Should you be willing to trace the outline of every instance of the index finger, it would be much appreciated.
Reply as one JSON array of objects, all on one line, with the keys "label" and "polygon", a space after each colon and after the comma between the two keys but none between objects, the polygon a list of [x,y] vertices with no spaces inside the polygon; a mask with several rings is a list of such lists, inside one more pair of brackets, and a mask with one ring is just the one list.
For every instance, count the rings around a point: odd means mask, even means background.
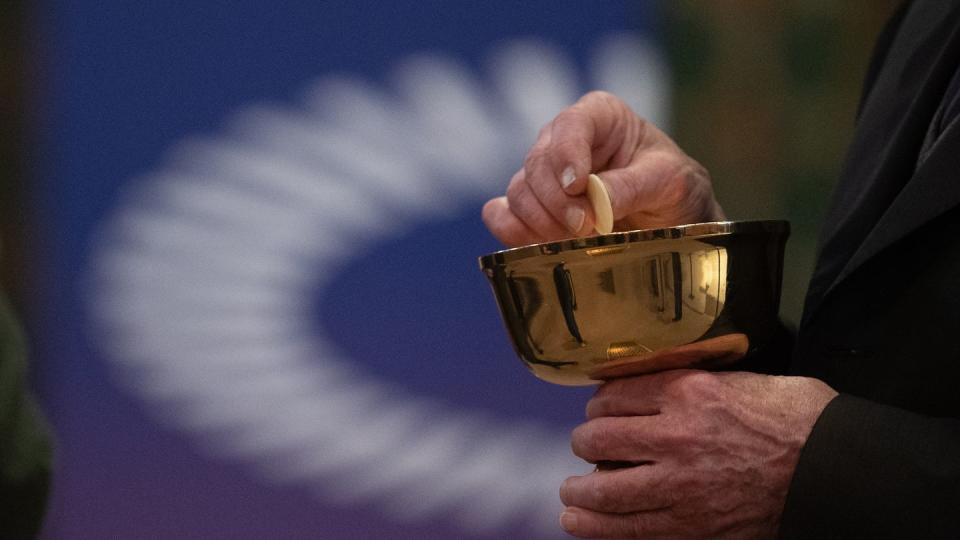
[{"label": "index finger", "polygon": [[561,501],[568,506],[573,506],[606,513],[623,513],[655,510],[668,507],[673,503],[673,491],[661,488],[670,481],[670,476],[662,466],[650,463],[612,470],[594,472],[586,475],[569,477],[562,484],[560,490]]},{"label": "index finger", "polygon": [[587,404],[586,415],[588,419],[609,416],[646,416],[660,414],[665,398],[665,390],[676,381],[697,372],[693,370],[671,370],[617,379],[604,382]]},{"label": "index finger", "polygon": [[[608,168],[625,166],[643,139],[643,133],[646,123],[621,100],[608,92],[594,91],[583,96],[573,105],[559,114],[551,124],[550,144],[546,151],[549,156],[552,169],[552,181],[558,182],[569,195],[577,195],[585,192],[587,175],[592,172],[602,172]],[[542,176],[534,180],[546,181]]]}]

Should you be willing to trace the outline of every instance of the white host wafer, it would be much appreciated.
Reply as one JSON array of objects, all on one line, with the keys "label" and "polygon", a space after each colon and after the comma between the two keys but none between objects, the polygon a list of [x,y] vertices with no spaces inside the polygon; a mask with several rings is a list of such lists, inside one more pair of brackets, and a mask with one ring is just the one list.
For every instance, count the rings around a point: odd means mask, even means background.
[{"label": "white host wafer", "polygon": [[588,176],[587,195],[591,203],[595,217],[595,229],[600,234],[608,234],[612,232],[613,228],[613,215],[612,206],[608,192],[601,178],[593,173]]}]

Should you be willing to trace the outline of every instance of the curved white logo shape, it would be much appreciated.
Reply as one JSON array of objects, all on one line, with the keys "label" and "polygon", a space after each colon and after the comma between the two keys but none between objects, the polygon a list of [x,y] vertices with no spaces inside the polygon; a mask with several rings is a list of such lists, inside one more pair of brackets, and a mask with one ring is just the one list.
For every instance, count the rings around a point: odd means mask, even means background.
[{"label": "curved white logo shape", "polygon": [[[533,525],[532,534],[555,534],[559,483],[585,467],[569,453],[568,434],[411,394],[396,381],[382,381],[356,368],[312,322],[315,303],[338,268],[372,241],[402,234],[419,221],[458,209],[459,202],[502,193],[509,173],[501,164],[518,164],[540,126],[581,93],[577,72],[559,52],[537,41],[505,43],[491,58],[492,88],[484,88],[462,65],[441,56],[418,56],[398,65],[393,89],[382,89],[347,78],[327,78],[310,87],[304,103],[293,107],[253,106],[238,112],[224,134],[183,141],[156,172],[134,181],[104,226],[92,263],[91,311],[98,331],[97,342],[117,369],[118,379],[148,403],[158,419],[195,434],[198,443],[213,455],[249,463],[267,481],[313,485],[326,502],[376,501],[385,513],[407,520],[447,515],[470,532],[493,532],[519,518]],[[639,112],[660,121],[665,110],[665,70],[654,50],[636,36],[618,35],[596,41],[592,83],[626,97]]]}]

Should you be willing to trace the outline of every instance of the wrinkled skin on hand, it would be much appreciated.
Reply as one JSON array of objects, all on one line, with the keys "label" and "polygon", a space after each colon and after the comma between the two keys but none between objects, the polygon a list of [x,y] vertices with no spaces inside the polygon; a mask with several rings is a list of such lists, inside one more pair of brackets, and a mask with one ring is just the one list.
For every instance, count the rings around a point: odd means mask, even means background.
[{"label": "wrinkled skin on hand", "polygon": [[571,444],[576,455],[592,463],[618,462],[632,465],[569,478],[560,489],[561,498],[567,508],[561,515],[561,526],[575,536],[593,538],[776,538],[787,491],[801,450],[819,414],[837,393],[819,380],[797,377],[780,377],[737,372],[717,373],[689,370],[679,370],[611,381],[603,384],[587,406],[588,421],[575,429]]},{"label": "wrinkled skin on hand", "polygon": [[591,206],[585,194],[588,174],[597,172],[604,180],[612,202],[616,230],[665,227],[688,223],[724,220],[723,211],[715,199],[709,175],[705,168],[688,156],[665,134],[636,114],[620,99],[608,93],[598,91],[587,94],[543,128],[519,171],[513,175],[504,196],[493,199],[484,206],[482,216],[489,230],[505,245],[515,246],[587,235],[593,233],[595,220]]}]

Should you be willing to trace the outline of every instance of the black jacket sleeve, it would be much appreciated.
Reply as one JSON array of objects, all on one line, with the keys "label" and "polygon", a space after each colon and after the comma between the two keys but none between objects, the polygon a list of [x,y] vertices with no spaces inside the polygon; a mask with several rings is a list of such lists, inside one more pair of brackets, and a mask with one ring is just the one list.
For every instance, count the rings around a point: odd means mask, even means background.
[{"label": "black jacket sleeve", "polygon": [[781,537],[786,539],[835,538],[959,538],[960,534],[960,420],[927,417],[848,395],[841,394],[830,403],[821,415],[801,455],[782,520]]}]

